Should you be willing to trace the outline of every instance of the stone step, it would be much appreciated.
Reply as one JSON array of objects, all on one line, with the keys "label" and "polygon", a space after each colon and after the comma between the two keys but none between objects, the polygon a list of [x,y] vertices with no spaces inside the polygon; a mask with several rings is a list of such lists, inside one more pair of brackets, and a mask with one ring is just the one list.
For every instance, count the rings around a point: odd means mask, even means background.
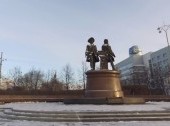
[{"label": "stone step", "polygon": [[28,117],[18,116],[4,115],[0,115],[1,118],[9,119],[14,120],[21,120],[36,121],[51,122],[101,122],[116,121],[170,121],[170,116],[162,117],[163,116],[153,117],[108,117],[92,118],[79,118],[81,117],[73,118],[50,118],[44,117],[46,118],[42,117]]},{"label": "stone step", "polygon": [[170,112],[168,111],[150,111],[144,112],[140,111],[126,112],[47,112],[35,111],[15,110],[11,108],[3,108],[5,109],[0,109],[0,118],[4,119],[19,120],[37,121],[52,122],[90,122],[107,121],[105,122],[112,121],[170,121]]},{"label": "stone step", "polygon": [[103,112],[105,113],[94,113],[96,112],[86,113],[73,112],[69,113],[71,112],[65,113],[49,113],[51,114],[47,113],[43,112],[43,113],[38,112],[38,113],[22,112],[17,112],[9,110],[5,110],[4,113],[4,114],[9,115],[21,116],[34,117],[44,117],[59,118],[57,117],[63,118],[61,117],[68,118],[73,118],[79,116],[81,118],[89,118],[106,117],[145,117],[154,116],[152,117],[161,116],[170,116],[170,113],[165,112],[161,112],[160,114],[160,112],[148,113],[149,112],[145,113],[141,113],[137,112],[131,113],[133,112],[127,113],[122,113],[124,112],[118,113],[114,113],[114,112],[112,113],[108,112],[110,113]]}]

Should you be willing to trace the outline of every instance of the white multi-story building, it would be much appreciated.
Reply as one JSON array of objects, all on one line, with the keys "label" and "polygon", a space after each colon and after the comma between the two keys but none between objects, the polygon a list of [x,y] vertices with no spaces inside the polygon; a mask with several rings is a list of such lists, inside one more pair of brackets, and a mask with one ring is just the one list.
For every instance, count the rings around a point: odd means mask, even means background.
[{"label": "white multi-story building", "polygon": [[164,48],[163,48],[151,54],[151,55],[152,71],[154,75],[158,75],[158,73],[162,75],[161,76],[169,75],[167,73],[169,72],[170,66],[170,47],[166,47]]},{"label": "white multi-story building", "polygon": [[151,66],[150,68],[152,73],[152,77],[155,82],[156,83],[162,85],[166,93],[169,92],[168,95],[170,92],[170,47],[168,46],[166,47],[165,47],[151,54],[151,60],[150,58]]},{"label": "white multi-story building", "polygon": [[135,45],[136,46],[132,46],[129,50],[129,57],[126,59],[115,65],[118,70],[120,71],[121,77],[121,81],[123,85],[127,85],[131,84],[135,85],[140,84],[146,84],[148,76],[147,77],[149,68],[149,62],[148,62],[150,58],[151,52],[148,53],[144,55],[142,55],[142,52],[140,48],[139,50],[139,47]]},{"label": "white multi-story building", "polygon": [[132,46],[129,50],[129,57],[119,63],[115,65],[118,69],[120,71],[121,79],[122,84],[126,85],[127,84],[146,84],[148,83],[151,89],[152,88],[162,88],[166,94],[170,94],[170,47],[168,46],[154,52],[150,52],[143,55],[141,50],[140,50],[138,46]]}]

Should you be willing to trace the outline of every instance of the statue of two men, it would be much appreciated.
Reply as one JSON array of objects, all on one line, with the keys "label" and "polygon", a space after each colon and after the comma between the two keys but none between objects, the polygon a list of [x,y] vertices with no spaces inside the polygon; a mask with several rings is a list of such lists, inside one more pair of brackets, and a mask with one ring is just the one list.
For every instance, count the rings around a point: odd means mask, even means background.
[{"label": "statue of two men", "polygon": [[[91,70],[95,70],[95,63],[98,62],[99,62],[99,57],[96,45],[94,45],[94,43],[95,39],[92,37],[88,39],[88,42],[91,44],[87,45],[85,54],[87,58],[86,59],[87,62],[91,62],[90,63]],[[105,38],[104,43],[102,46],[102,50],[104,53],[107,60],[107,63],[110,62],[112,67],[112,70],[115,70],[114,63],[113,65],[115,55],[111,48],[111,46],[109,44],[107,38],[106,40]]]}]

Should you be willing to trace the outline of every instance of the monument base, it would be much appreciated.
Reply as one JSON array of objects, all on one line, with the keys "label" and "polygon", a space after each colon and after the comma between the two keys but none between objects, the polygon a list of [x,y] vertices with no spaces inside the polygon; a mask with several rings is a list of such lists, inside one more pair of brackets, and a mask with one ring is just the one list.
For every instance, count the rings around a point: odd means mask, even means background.
[{"label": "monument base", "polygon": [[91,98],[117,98],[124,97],[121,87],[120,82],[119,72],[110,70],[94,70],[96,71],[91,70],[86,72],[87,78],[86,90],[85,91],[85,96]]},{"label": "monument base", "polygon": [[73,99],[64,99],[64,104],[99,104],[97,105],[104,104],[109,104],[113,105],[118,104],[143,104],[145,103],[145,99],[143,98],[135,98],[129,97],[131,98],[127,97],[123,97],[125,98],[89,98]]},{"label": "monument base", "polygon": [[144,98],[140,98],[124,97],[123,91],[122,91],[120,83],[119,72],[110,70],[92,70],[87,72],[86,73],[87,77],[87,81],[85,93],[85,97],[76,99],[64,99],[64,104],[114,104],[143,104],[145,103],[145,99]]}]

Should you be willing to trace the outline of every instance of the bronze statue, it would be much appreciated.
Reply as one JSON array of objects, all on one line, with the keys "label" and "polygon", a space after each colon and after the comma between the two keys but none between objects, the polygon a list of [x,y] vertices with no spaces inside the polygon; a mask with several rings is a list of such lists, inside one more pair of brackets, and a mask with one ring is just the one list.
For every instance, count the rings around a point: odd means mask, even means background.
[{"label": "bronze statue", "polygon": [[91,62],[90,63],[91,70],[95,70],[95,63],[98,62],[99,62],[98,54],[97,53],[97,48],[95,44],[94,46],[94,41],[96,40],[92,37],[88,39],[88,41],[90,44],[86,46],[86,50],[85,55],[87,56],[86,59],[87,62]]},{"label": "bronze statue", "polygon": [[109,63],[110,61],[111,67],[112,65],[112,70],[116,70],[115,69],[114,63],[113,65],[115,55],[111,48],[111,47],[108,43],[108,39],[104,39],[104,44],[102,46],[102,51],[105,52],[106,58]]}]

